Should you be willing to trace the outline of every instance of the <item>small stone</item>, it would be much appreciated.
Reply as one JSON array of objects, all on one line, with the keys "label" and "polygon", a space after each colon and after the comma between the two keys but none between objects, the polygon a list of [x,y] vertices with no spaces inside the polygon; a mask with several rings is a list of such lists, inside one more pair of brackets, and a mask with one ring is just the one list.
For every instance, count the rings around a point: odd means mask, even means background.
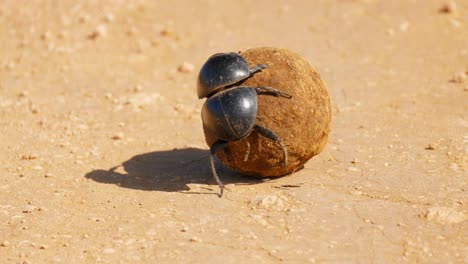
[{"label": "small stone", "polygon": [[449,166],[450,169],[454,171],[457,171],[459,169],[459,165],[456,163],[450,163]]},{"label": "small stone", "polygon": [[109,13],[105,14],[103,18],[105,20],[103,21],[110,22],[114,21],[115,17],[113,13]]},{"label": "small stone", "polygon": [[400,31],[405,32],[408,30],[409,26],[410,25],[408,21],[405,21],[401,23],[400,26]]},{"label": "small stone", "polygon": [[355,158],[350,162],[354,164],[360,163],[358,162],[360,161],[356,158]]},{"label": "small stone", "polygon": [[104,248],[103,251],[104,254],[111,254],[115,253],[115,249],[111,248]]},{"label": "small stone", "polygon": [[11,61],[12,62],[9,62],[3,65],[5,69],[11,70],[15,68],[15,63]]},{"label": "small stone", "polygon": [[174,33],[172,30],[168,29],[163,29],[162,31],[161,29],[160,35],[166,37],[173,36],[174,34]]},{"label": "small stone", "polygon": [[192,237],[192,239],[191,237],[189,241],[192,242],[201,242],[201,239],[197,237]]},{"label": "small stone", "polygon": [[193,71],[194,69],[194,65],[190,63],[186,62],[182,62],[184,63],[180,65],[177,70],[182,73],[188,73]]},{"label": "small stone", "polygon": [[83,13],[84,14],[80,14],[78,18],[78,21],[83,24],[86,23],[88,23],[91,19],[90,15]]},{"label": "small stone", "polygon": [[450,0],[443,4],[439,10],[440,13],[454,13],[456,11],[457,7],[456,2],[452,0]]},{"label": "small stone", "polygon": [[10,246],[10,242],[6,240],[0,243],[1,248],[2,247],[6,247]]},{"label": "small stone", "polygon": [[25,207],[22,212],[25,213],[32,213],[36,208],[35,206],[29,205]]},{"label": "small stone", "polygon": [[227,229],[219,229],[218,231],[219,233],[223,233],[224,234],[229,233],[229,230]]},{"label": "small stone", "polygon": [[257,206],[261,208],[270,209],[270,208],[275,209],[281,209],[284,207],[284,203],[282,199],[275,195],[268,195],[264,196],[260,196],[256,198],[253,202]]},{"label": "small stone", "polygon": [[51,37],[51,33],[48,31],[47,31],[40,35],[41,40],[49,40]]},{"label": "small stone", "polygon": [[433,206],[435,207],[428,208],[424,215],[428,220],[442,224],[455,224],[463,222],[468,219],[468,215],[462,212],[458,211],[453,208],[441,206]]},{"label": "small stone", "polygon": [[43,167],[39,165],[35,166],[31,168],[38,171],[42,171],[43,169]]},{"label": "small stone", "polygon": [[37,159],[38,156],[34,154],[23,154],[22,156],[21,154],[21,159],[24,160],[32,160]]},{"label": "small stone", "polygon": [[105,24],[101,24],[97,26],[93,32],[89,35],[88,36],[89,39],[93,39],[93,40],[99,37],[105,37],[107,35],[108,29],[107,31],[107,26]]},{"label": "small stone", "polygon": [[462,71],[461,71],[457,73],[456,73],[452,79],[451,78],[451,82],[458,83],[464,83],[466,81],[467,77],[468,74],[466,72]]},{"label": "small stone", "polygon": [[123,132],[119,132],[114,135],[112,137],[113,140],[120,140],[124,138],[124,134]]},{"label": "small stone", "polygon": [[133,36],[137,34],[138,32],[138,31],[135,27],[131,27],[133,28],[128,29],[126,33],[127,33],[128,36]]},{"label": "small stone", "polygon": [[46,178],[50,178],[53,177],[53,174],[49,173],[47,173],[43,176]]},{"label": "small stone", "polygon": [[140,84],[136,84],[133,89],[133,92],[138,93],[136,92],[141,92],[143,89],[142,85]]},{"label": "small stone", "polygon": [[438,147],[438,145],[434,143],[431,143],[427,145],[425,149],[428,150],[436,150]]},{"label": "small stone", "polygon": [[181,230],[181,232],[186,232],[190,229],[186,226],[183,226]]},{"label": "small stone", "polygon": [[61,39],[66,39],[68,36],[70,34],[66,31],[61,31],[60,33],[59,31],[58,37]]},{"label": "small stone", "polygon": [[30,109],[33,114],[35,114],[39,113],[39,110],[37,106],[35,105],[31,105],[31,109]]},{"label": "small stone", "polygon": [[38,248],[42,249],[46,249],[49,247],[46,245],[40,245],[40,247]]}]

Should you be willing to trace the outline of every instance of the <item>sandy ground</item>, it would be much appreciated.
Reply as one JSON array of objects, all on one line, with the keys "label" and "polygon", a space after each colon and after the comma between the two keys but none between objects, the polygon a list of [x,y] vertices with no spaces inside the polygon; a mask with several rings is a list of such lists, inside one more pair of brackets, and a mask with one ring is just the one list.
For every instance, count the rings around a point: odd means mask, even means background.
[{"label": "sandy ground", "polygon": [[[0,263],[122,263],[135,262],[158,263],[320,263],[324,262],[383,263],[468,263],[468,174],[468,80],[468,1],[461,0],[440,11],[446,1],[437,0],[231,1],[27,1],[3,0],[0,5],[0,223]],[[291,176],[265,181],[241,176],[222,168],[219,173],[228,186],[224,198],[217,198],[218,188],[211,176],[200,116],[203,101],[196,98],[195,80],[199,69],[209,55],[218,52],[237,51],[259,46],[287,48],[302,55],[318,69],[329,88],[333,109],[332,132],[326,150],[306,164],[305,169]]]}]

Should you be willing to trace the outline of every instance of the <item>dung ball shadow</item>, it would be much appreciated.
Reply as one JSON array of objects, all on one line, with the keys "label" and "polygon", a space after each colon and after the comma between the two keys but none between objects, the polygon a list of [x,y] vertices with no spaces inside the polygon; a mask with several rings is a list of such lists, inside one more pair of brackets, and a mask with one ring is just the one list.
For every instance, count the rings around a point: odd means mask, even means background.
[{"label": "dung ball shadow", "polygon": [[[126,188],[149,191],[197,193],[190,191],[188,184],[216,185],[209,188],[213,193],[217,195],[217,188],[215,180],[213,179],[209,165],[209,151],[195,148],[184,148],[165,151],[158,151],[137,155],[126,161],[121,164],[107,170],[100,169],[91,171],[84,176],[99,183],[114,184]],[[228,184],[236,183],[243,184],[253,184],[262,182],[262,179],[246,177],[231,170],[217,160],[216,165],[219,174],[223,181]],[[119,166],[123,168],[124,172],[120,169]]]}]

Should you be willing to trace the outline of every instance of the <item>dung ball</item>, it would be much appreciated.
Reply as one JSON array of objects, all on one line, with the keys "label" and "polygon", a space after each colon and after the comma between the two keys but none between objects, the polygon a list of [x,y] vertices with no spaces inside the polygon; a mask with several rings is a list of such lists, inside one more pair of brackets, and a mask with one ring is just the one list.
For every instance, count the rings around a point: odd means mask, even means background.
[{"label": "dung ball", "polygon": [[[287,149],[289,160],[287,168],[284,168],[282,147],[278,143],[261,135],[254,131],[241,140],[229,142],[224,150],[217,153],[217,157],[228,167],[244,175],[263,177],[274,177],[290,174],[300,168],[310,159],[320,153],[326,144],[330,130],[331,120],[331,110],[329,94],[325,85],[317,71],[301,56],[288,50],[268,47],[248,49],[241,53],[251,67],[261,63],[268,67],[236,85],[257,87],[262,86],[268,86],[282,91],[291,95],[292,99],[265,94],[258,95],[258,110],[256,123],[272,131],[281,138]],[[210,146],[218,139],[204,127],[206,143]]]}]

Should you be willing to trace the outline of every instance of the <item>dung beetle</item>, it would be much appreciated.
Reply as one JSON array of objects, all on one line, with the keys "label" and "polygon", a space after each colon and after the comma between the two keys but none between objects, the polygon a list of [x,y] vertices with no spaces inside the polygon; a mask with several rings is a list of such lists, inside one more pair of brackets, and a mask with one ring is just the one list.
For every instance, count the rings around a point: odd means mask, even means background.
[{"label": "dung beetle", "polygon": [[279,137],[272,131],[255,123],[258,109],[257,98],[258,94],[264,94],[282,97],[292,99],[291,95],[271,87],[263,86],[256,87],[236,85],[268,66],[260,64],[250,68],[246,60],[238,53],[218,53],[211,56],[202,67],[198,76],[197,85],[197,92],[200,99],[208,97],[202,108],[201,115],[204,127],[219,139],[210,146],[210,163],[213,176],[220,188],[219,198],[223,196],[224,186],[217,174],[214,162],[214,159],[217,152],[224,149],[228,142],[236,141],[247,137],[252,131],[256,131],[261,135],[274,141],[279,143],[283,152],[283,164],[286,169],[288,165],[288,153],[285,145]]}]

